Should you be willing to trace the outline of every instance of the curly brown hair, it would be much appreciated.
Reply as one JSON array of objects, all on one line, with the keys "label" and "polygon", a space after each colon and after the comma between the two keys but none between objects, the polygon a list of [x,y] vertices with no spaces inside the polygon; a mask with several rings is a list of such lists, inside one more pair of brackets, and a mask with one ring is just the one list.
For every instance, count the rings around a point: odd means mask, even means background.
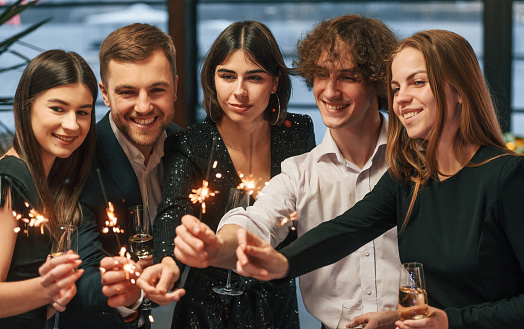
[{"label": "curly brown hair", "polygon": [[[309,87],[312,87],[318,65],[318,60],[323,51],[327,51],[331,60],[336,61],[343,56],[352,56],[355,66],[353,73],[356,80],[374,86],[379,96],[379,109],[387,110],[387,90],[386,61],[390,53],[394,50],[398,43],[396,37],[386,25],[377,19],[368,18],[358,15],[345,15],[321,22],[298,43],[298,60],[294,61],[294,73],[303,77]],[[348,47],[336,47],[339,42],[344,44]],[[343,51],[349,48],[353,54],[348,54]]]}]

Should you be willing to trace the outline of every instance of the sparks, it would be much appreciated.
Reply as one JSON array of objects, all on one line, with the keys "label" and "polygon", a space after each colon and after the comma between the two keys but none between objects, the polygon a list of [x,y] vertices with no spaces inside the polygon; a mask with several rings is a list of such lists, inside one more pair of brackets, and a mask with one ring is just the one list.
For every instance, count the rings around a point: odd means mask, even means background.
[{"label": "sparks", "polygon": [[126,258],[126,262],[123,268],[126,278],[126,280],[130,280],[131,284],[136,284],[136,279],[131,276],[139,277],[140,273],[137,269],[135,265],[131,262],[131,256],[129,252],[128,253],[126,249],[127,248],[123,247],[120,250],[119,255]]},{"label": "sparks", "polygon": [[[40,228],[41,234],[44,234],[44,226],[46,226],[48,222],[48,219],[33,209],[30,208],[29,204],[25,201],[25,206],[29,209],[29,213],[27,218],[20,214],[15,211],[12,212],[15,219],[22,222],[26,223],[27,226],[32,227],[36,227]],[[15,233],[19,233],[21,229],[18,227],[14,229]],[[28,232],[25,228],[23,232],[27,234]]]},{"label": "sparks", "polygon": [[208,185],[209,184],[207,180],[203,180],[203,182],[202,187],[201,187],[197,189],[192,189],[193,193],[189,195],[189,197],[193,204],[200,202],[202,206],[202,213],[206,213],[206,206],[205,202],[206,198],[213,196],[214,196],[220,192],[218,191],[210,191]]},{"label": "sparks", "polygon": [[258,191],[258,185],[257,183],[262,179],[258,178],[258,179],[254,178],[253,174],[250,174],[247,176],[240,172],[238,172],[239,177],[242,181],[237,188],[243,190],[249,191],[249,195],[253,195],[256,190],[256,194],[254,196],[258,195],[260,191]]},{"label": "sparks", "polygon": [[289,219],[288,217],[285,217],[281,218],[280,223],[281,226],[289,226],[290,228],[290,230],[296,230],[296,222],[298,219],[297,213],[295,212],[294,212],[289,215]]},{"label": "sparks", "polygon": [[108,207],[107,205],[106,211],[108,218],[108,220],[104,222],[106,226],[102,229],[103,233],[107,233],[111,229],[113,232],[118,233],[124,233],[124,230],[117,226],[117,220],[118,220],[114,212],[114,207],[112,203],[108,201]]}]

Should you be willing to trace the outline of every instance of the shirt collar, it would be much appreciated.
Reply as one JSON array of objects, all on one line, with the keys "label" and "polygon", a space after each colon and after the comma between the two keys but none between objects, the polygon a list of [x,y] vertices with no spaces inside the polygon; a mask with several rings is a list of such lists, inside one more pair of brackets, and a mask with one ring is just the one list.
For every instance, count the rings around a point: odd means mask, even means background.
[{"label": "shirt collar", "polygon": [[[322,143],[312,150],[314,153],[315,159],[318,163],[322,157],[332,155],[336,157],[339,162],[345,165],[347,161],[342,155],[338,147],[332,137],[328,127],[324,136]],[[386,147],[387,141],[388,122],[382,113],[380,113],[382,121],[381,128],[375,149],[372,156],[370,160],[374,159],[379,151]]]},{"label": "shirt collar", "polygon": [[[110,125],[118,141],[127,157],[131,161],[139,161],[142,165],[145,159],[141,151],[118,129],[113,120],[111,115],[109,115],[109,119]],[[155,166],[159,163],[164,154],[164,147],[163,149],[164,142],[167,137],[165,130],[155,143],[153,147],[152,152],[149,158],[148,167]]]}]

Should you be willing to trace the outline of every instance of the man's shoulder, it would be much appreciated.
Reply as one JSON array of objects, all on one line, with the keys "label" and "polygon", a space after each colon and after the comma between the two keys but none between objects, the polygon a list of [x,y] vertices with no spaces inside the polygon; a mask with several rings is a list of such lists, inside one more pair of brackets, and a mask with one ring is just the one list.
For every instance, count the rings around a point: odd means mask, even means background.
[{"label": "man's shoulder", "polygon": [[170,136],[183,130],[182,129],[182,128],[176,124],[172,122],[166,127],[166,132],[167,136]]}]

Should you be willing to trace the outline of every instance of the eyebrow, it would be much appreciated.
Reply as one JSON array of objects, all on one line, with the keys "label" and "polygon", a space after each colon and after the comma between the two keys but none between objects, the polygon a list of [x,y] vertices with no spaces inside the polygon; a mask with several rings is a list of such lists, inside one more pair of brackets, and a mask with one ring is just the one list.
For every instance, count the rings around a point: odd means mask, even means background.
[{"label": "eyebrow", "polygon": [[[122,84],[114,87],[114,90],[117,91],[123,89],[136,89],[136,87],[132,85]],[[165,81],[159,81],[154,83],[147,87],[150,88],[160,86],[169,86],[169,83]]]},{"label": "eyebrow", "polygon": [[[417,71],[416,71],[412,73],[408,76],[406,80],[410,80],[411,79],[416,75],[422,73],[428,74],[426,70],[419,70]],[[396,83],[394,84],[398,84],[399,83],[395,80],[393,80],[392,79],[391,84]]]},{"label": "eyebrow", "polygon": [[[265,71],[261,69],[257,69],[255,70],[251,70],[246,72],[246,74],[252,74],[261,73],[270,74]],[[224,68],[221,68],[217,70],[217,72],[221,72],[230,73],[236,74],[237,73],[233,70],[228,69]]]},{"label": "eyebrow", "polygon": [[[50,99],[48,99],[47,102],[53,103],[57,103],[61,104],[65,106],[70,106],[70,104],[69,103],[64,101],[60,99],[54,98]],[[93,108],[93,105],[91,104],[83,104],[85,105],[81,105],[80,108]]]}]

